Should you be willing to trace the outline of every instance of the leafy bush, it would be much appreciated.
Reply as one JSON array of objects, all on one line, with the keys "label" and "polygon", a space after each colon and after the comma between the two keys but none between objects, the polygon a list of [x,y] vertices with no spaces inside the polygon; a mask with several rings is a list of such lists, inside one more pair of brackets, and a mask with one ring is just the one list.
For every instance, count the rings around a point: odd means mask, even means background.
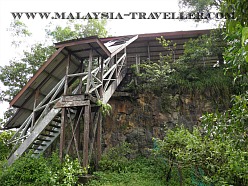
[{"label": "leafy bush", "polygon": [[78,160],[73,160],[68,157],[70,156],[65,156],[65,161],[61,164],[58,154],[54,153],[51,158],[46,158],[42,156],[38,158],[31,157],[31,155],[27,154],[16,161],[9,167],[4,167],[3,171],[0,174],[0,179],[1,185],[7,186],[26,185],[34,186],[47,185],[57,185],[68,186],[75,185],[78,179],[78,175],[82,174],[83,172]]},{"label": "leafy bush", "polygon": [[83,172],[83,170],[78,160],[72,160],[67,154],[65,158],[65,159],[60,169],[53,173],[52,180],[53,185],[58,185],[67,186],[76,185],[76,184],[78,180],[78,175],[81,175]]},{"label": "leafy bush", "polygon": [[1,151],[0,152],[0,161],[2,161],[6,159],[10,151],[11,147],[12,146],[7,144],[9,143],[7,143],[9,139],[13,136],[13,132],[9,131],[3,131],[0,135],[0,147]]},{"label": "leafy bush", "polygon": [[108,115],[110,115],[110,113],[112,109],[111,105],[107,103],[105,105],[101,100],[97,100],[97,104],[96,102],[97,106],[101,107],[100,108],[100,111],[104,117]]},{"label": "leafy bush", "polygon": [[130,160],[129,156],[134,153],[134,150],[131,149],[131,145],[128,143],[124,142],[118,146],[112,148],[108,150],[108,152],[102,156],[100,163],[99,161],[100,170],[106,170],[119,172],[124,171],[129,164]]},{"label": "leafy bush", "polygon": [[[172,130],[168,130],[164,139],[162,140],[156,139],[157,147],[154,153],[164,158],[172,168],[175,167],[179,169],[184,168],[190,168],[198,171],[200,170],[204,173],[193,176],[198,177],[203,183],[218,185],[246,185],[248,182],[248,147],[247,133],[248,125],[248,94],[235,96],[233,100],[233,107],[227,111],[223,113],[208,114],[203,116],[202,119],[203,126],[200,128],[195,127],[192,133],[184,127],[178,127]],[[171,173],[171,169],[167,170],[167,177],[169,177]]]},{"label": "leafy bush", "polygon": [[22,157],[18,160],[11,166],[4,169],[0,176],[0,180],[1,184],[5,186],[26,185],[49,185],[50,183],[50,179],[52,175],[51,167],[48,166],[47,160],[43,157],[38,158],[38,159],[30,157],[30,155],[27,155]]}]

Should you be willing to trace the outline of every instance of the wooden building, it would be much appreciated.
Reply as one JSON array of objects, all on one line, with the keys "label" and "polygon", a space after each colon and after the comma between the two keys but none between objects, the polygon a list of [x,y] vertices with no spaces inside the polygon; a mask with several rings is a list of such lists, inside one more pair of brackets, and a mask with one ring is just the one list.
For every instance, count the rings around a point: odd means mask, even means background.
[{"label": "wooden building", "polygon": [[[9,157],[8,161],[10,165],[20,156],[32,149],[33,156],[38,156],[42,153],[53,143],[56,138],[60,137],[60,158],[62,159],[73,145],[77,156],[84,167],[87,167],[93,151],[96,155],[95,158],[97,162],[100,160],[102,149],[101,143],[102,125],[102,116],[100,109],[103,105],[107,103],[124,77],[129,66],[148,60],[157,61],[161,52],[163,56],[169,52],[162,47],[156,39],[162,36],[167,40],[171,40],[172,44],[177,42],[177,47],[173,52],[175,60],[183,53],[183,44],[191,38],[196,38],[201,35],[210,33],[210,30],[196,30],[192,31],[183,31],[134,35],[104,38],[92,37],[61,42],[55,44],[56,52],[52,55],[14,98],[10,103],[10,106],[18,108],[14,116],[5,125],[5,129],[17,128],[17,132],[10,141],[15,144],[12,152]],[[216,62],[218,58],[213,58],[208,61]],[[81,151],[79,146],[84,147]],[[70,136],[65,134],[69,132]]]}]

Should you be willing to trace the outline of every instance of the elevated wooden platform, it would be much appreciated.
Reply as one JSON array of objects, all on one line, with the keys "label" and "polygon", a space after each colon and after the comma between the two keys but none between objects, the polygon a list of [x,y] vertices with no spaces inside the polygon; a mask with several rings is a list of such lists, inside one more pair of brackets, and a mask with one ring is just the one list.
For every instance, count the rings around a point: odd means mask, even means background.
[{"label": "elevated wooden platform", "polygon": [[[5,125],[5,129],[18,128],[16,133],[10,141],[10,143],[14,143],[14,147],[9,157],[8,161],[10,165],[26,152],[32,150],[33,156],[38,156],[42,153],[60,136],[60,157],[62,161],[65,154],[70,153],[70,149],[74,149],[78,158],[84,167],[88,167],[89,162],[94,150],[96,155],[96,162],[100,161],[101,152],[102,116],[100,110],[99,101],[103,104],[107,103],[126,74],[126,69],[133,64],[141,63],[144,60],[158,61],[160,54],[165,55],[170,52],[163,48],[156,39],[162,36],[173,43],[177,43],[177,48],[174,52],[176,58],[183,54],[183,45],[189,38],[196,38],[203,34],[209,34],[211,30],[199,30],[195,31],[189,31],[171,32],[125,36],[104,38],[92,37],[68,41],[55,44],[57,50],[29,81],[15,97],[9,105],[18,108],[17,112]],[[211,60],[216,62],[218,58],[212,58]],[[84,149],[80,149],[82,145]]]}]

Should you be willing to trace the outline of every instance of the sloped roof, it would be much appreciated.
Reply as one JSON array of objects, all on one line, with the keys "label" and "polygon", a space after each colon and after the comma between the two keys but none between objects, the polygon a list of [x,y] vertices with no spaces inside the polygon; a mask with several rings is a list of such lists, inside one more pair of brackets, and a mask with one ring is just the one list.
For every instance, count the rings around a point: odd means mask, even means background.
[{"label": "sloped roof", "polygon": [[[121,37],[118,39],[108,41],[109,46],[105,45],[98,37],[95,36],[86,38],[73,40],[58,43],[54,44],[57,50],[41,67],[36,73],[21,90],[13,99],[10,103],[10,107],[11,106],[18,108],[18,109],[14,116],[7,121],[5,128],[19,127],[25,120],[33,111],[34,104],[35,100],[35,96],[37,89],[39,92],[39,97],[37,101],[37,105],[43,100],[54,87],[58,84],[61,79],[65,76],[68,59],[68,53],[72,53],[69,71],[69,74],[74,74],[80,72],[81,68],[81,63],[84,59],[88,59],[91,48],[93,51],[93,56],[100,56],[104,58],[109,57],[119,50],[125,47],[125,45],[131,42],[138,37],[133,36],[125,37]],[[73,78],[67,83],[73,82]],[[58,95],[60,96],[63,92],[62,90]],[[120,42],[124,40],[126,42]]]}]

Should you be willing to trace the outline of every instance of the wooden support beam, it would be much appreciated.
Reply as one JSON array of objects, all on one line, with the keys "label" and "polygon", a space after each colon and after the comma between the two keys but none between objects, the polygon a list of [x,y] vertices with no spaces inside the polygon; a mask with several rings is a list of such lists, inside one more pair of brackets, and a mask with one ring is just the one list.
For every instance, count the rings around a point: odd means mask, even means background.
[{"label": "wooden support beam", "polygon": [[66,68],[65,82],[64,87],[64,95],[68,94],[67,93],[68,87],[68,77],[70,64],[71,56],[70,52],[68,55],[68,60]]},{"label": "wooden support beam", "polygon": [[90,106],[85,106],[84,117],[84,133],[83,150],[83,168],[88,168],[88,164],[89,160],[88,161],[89,141],[89,132],[90,116]]},{"label": "wooden support beam", "polygon": [[64,95],[63,97],[63,101],[67,102],[74,101],[84,101],[85,100],[85,96],[83,95]]},{"label": "wooden support beam", "polygon": [[60,140],[60,154],[59,152],[60,158],[61,163],[63,160],[64,155],[65,139],[65,131],[66,115],[66,108],[62,108],[61,121],[61,125]]},{"label": "wooden support beam", "polygon": [[89,74],[86,72],[85,73],[81,73],[71,74],[67,76],[69,77],[76,77],[83,76]]},{"label": "wooden support beam", "polygon": [[90,101],[89,100],[85,100],[85,96],[83,95],[77,95],[73,96],[64,96],[55,104],[55,108],[60,108],[71,107],[75,107],[89,105],[90,103]]},{"label": "wooden support beam", "polygon": [[[83,84],[82,77],[79,79],[78,92],[76,93],[81,94],[82,94],[82,88]],[[87,72],[84,72],[84,65],[82,60],[81,63],[81,68],[80,72],[83,74],[87,75]]]},{"label": "wooden support beam", "polygon": [[[78,143],[78,147],[79,147],[79,143],[80,139],[79,141],[80,131],[79,132],[80,128],[80,120],[82,116],[83,112],[84,108],[83,110],[84,107],[80,107],[82,108],[78,108],[76,114],[74,122],[74,129],[73,133],[77,134],[75,136]],[[71,146],[73,139],[73,137],[72,137],[69,142],[68,145],[67,151],[66,151],[68,154],[69,150],[70,146]]]},{"label": "wooden support beam", "polygon": [[[69,122],[67,123],[71,123],[70,124],[72,135],[72,140],[74,140],[75,147],[79,162],[81,161],[79,152],[78,143],[77,138],[76,140],[75,130],[74,126],[75,127],[76,120],[74,120],[74,124],[69,110],[68,108],[69,118]],[[68,146],[67,152],[68,152],[71,146],[71,142]],[[77,111],[76,115],[80,114],[78,112]],[[76,117],[78,117],[77,115]]]},{"label": "wooden support beam", "polygon": [[96,142],[97,153],[96,160],[96,169],[98,169],[99,162],[101,158],[102,152],[102,144],[101,146],[102,142],[102,115],[100,112],[99,119],[97,125],[97,134],[96,139],[97,137]]},{"label": "wooden support beam", "polygon": [[91,49],[89,55],[88,71],[88,75],[86,89],[86,94],[88,94],[90,89],[91,79],[92,78],[91,75],[92,71],[91,73],[92,65],[92,53],[93,53]]},{"label": "wooden support beam", "polygon": [[83,109],[83,107],[79,107],[78,109],[77,107],[77,111],[76,116],[74,122],[75,133],[75,137],[77,142],[78,149],[80,150],[80,127],[81,129],[79,122],[80,124],[80,119],[82,115]]},{"label": "wooden support beam", "polygon": [[69,102],[64,101],[60,102],[62,101],[57,102],[55,108],[63,108],[72,107],[76,107],[88,105],[90,104],[90,101],[88,100],[84,100],[82,101],[67,101]]},{"label": "wooden support beam", "polygon": [[[67,120],[66,108],[62,108],[61,121],[61,125],[60,142],[60,160],[62,163],[64,155],[63,151],[64,153],[65,141],[65,127]],[[67,93],[68,85],[68,75],[70,63],[71,57],[70,52],[68,55],[68,59],[66,68],[66,72],[64,88],[64,95],[68,94]]]},{"label": "wooden support beam", "polygon": [[89,154],[89,159],[90,161],[93,153],[93,149],[96,137],[97,127],[98,122],[100,114],[99,108],[98,108],[93,117],[93,121],[91,125],[90,126],[90,139]]}]

